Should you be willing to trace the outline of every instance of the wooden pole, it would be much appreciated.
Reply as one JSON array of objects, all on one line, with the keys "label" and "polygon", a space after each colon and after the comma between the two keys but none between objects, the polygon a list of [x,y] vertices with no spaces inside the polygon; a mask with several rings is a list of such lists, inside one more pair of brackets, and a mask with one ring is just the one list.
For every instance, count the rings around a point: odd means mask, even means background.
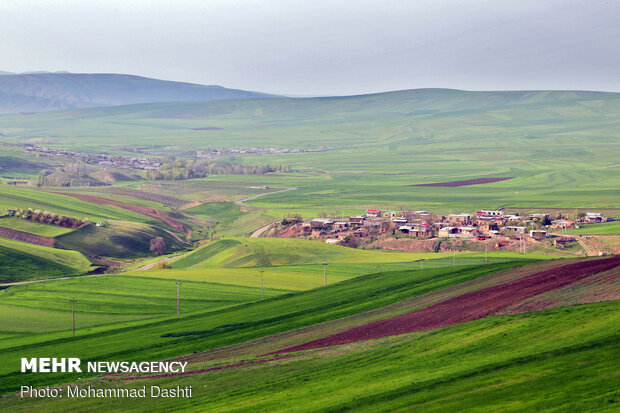
[{"label": "wooden pole", "polygon": [[327,263],[325,262],[321,263],[323,264],[324,270],[324,286],[326,286],[326,269]]},{"label": "wooden pole", "polygon": [[177,287],[177,316],[180,316],[180,285],[183,283],[180,281],[176,281]]},{"label": "wooden pole", "polygon": [[69,300],[72,304],[72,336],[75,337],[75,302],[78,301],[74,298],[73,298]]}]

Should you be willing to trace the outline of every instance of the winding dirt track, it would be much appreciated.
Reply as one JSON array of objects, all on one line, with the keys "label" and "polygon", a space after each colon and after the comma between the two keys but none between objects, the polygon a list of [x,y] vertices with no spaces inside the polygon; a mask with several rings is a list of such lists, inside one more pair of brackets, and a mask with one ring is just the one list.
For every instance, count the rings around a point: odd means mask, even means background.
[{"label": "winding dirt track", "polygon": [[579,262],[544,271],[496,286],[465,294],[422,309],[390,318],[373,322],[338,333],[334,335],[316,340],[300,345],[267,354],[271,355],[338,345],[418,331],[430,330],[471,321],[485,317],[527,298],[555,289],[585,278],[594,274],[612,269],[620,265],[620,256]]}]

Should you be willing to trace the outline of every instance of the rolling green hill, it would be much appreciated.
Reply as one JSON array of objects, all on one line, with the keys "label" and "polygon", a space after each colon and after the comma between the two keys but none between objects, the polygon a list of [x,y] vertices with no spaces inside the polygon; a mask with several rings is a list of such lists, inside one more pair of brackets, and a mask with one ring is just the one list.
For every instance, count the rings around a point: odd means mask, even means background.
[{"label": "rolling green hill", "polygon": [[46,247],[19,242],[0,237],[0,282],[16,282],[70,276],[85,274],[91,267],[90,261],[79,252]]},{"label": "rolling green hill", "polygon": [[[327,151],[280,154],[234,154],[232,162],[251,164],[289,164],[295,172],[290,174],[213,176],[201,181],[206,186],[224,182],[297,189],[248,201],[250,205],[266,208],[269,215],[279,220],[288,213],[315,215],[321,212],[346,211],[372,206],[395,209],[398,205],[447,213],[503,205],[528,208],[616,208],[619,203],[618,175],[620,98],[618,93],[555,91],[476,92],[440,89],[424,89],[358,96],[325,98],[242,100],[148,104],[36,114],[0,116],[6,140],[30,141],[87,152],[99,150],[121,153],[129,140],[147,154],[186,153],[203,149],[245,147],[297,149],[313,149],[325,146]],[[481,177],[514,178],[497,183],[448,188],[410,186],[416,184],[466,180]]]},{"label": "rolling green hill", "polygon": [[140,223],[109,220],[107,227],[97,227],[93,225],[89,225],[71,233],[65,234],[57,237],[56,247],[71,250],[79,251],[89,256],[103,256],[121,258],[126,258],[144,256],[151,256],[155,253],[150,251],[150,240],[161,236],[165,241],[167,253],[176,252],[188,246],[179,241],[168,232],[158,227]]},{"label": "rolling green hill", "polygon": [[[477,268],[463,267],[433,270],[391,272],[367,275],[308,291],[282,295],[263,301],[255,302],[212,311],[197,311],[184,316],[135,322],[131,325],[93,327],[78,334],[75,340],[68,339],[66,332],[10,336],[0,341],[0,390],[5,391],[15,388],[15,378],[14,357],[23,357],[24,346],[28,346],[29,358],[40,354],[54,355],[68,352],[84,359],[103,360],[121,357],[126,360],[136,358],[144,360],[171,357],[242,342],[355,314],[385,306],[413,296],[422,294],[474,279],[502,270],[522,265],[523,261],[489,265]],[[71,380],[76,377],[53,375],[38,375],[30,377],[40,384]],[[127,301],[140,305],[142,299],[120,298],[110,302],[109,306],[125,306]],[[140,278],[133,288],[147,289],[139,285],[148,286],[148,279]],[[154,280],[160,285],[170,285],[173,298],[175,284],[170,281]],[[19,289],[27,294],[31,286]]]},{"label": "rolling green hill", "polygon": [[[413,261],[427,256],[427,254],[404,253],[388,251],[366,251],[325,244],[325,242],[294,239],[262,238],[228,238],[211,242],[191,252],[172,263],[173,268],[250,267],[287,265],[318,264],[323,262],[334,263],[353,263],[368,262],[373,263]],[[449,254],[447,253],[432,254],[434,258],[440,258]]]}]

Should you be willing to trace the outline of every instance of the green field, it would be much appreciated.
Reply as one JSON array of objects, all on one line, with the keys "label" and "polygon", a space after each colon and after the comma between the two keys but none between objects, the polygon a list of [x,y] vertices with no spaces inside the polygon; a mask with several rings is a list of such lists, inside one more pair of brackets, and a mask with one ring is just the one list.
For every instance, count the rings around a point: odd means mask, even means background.
[{"label": "green field", "polygon": [[[66,330],[71,327],[71,306],[68,300],[76,297],[78,311],[77,328],[86,331],[91,327],[128,321],[170,316],[176,314],[177,286],[174,279],[168,280],[149,278],[139,278],[114,275],[112,276],[99,276],[17,286],[0,292],[1,307],[9,314],[13,312],[18,313],[18,317],[6,317],[0,320],[0,328],[3,332],[36,334]],[[182,310],[184,314],[199,311],[209,311],[255,300],[261,296],[259,288],[188,281],[184,280],[182,286]],[[266,288],[265,293],[266,297],[272,297],[289,291]]]},{"label": "green field", "polygon": [[[338,410],[385,411],[420,409],[427,411],[459,411],[475,409],[485,411],[538,411],[550,408],[571,411],[614,410],[617,404],[617,342],[619,335],[620,308],[617,302],[604,302],[508,316],[490,317],[433,331],[412,333],[300,354],[293,358],[181,377],[124,382],[90,380],[82,374],[81,385],[134,388],[145,385],[193,386],[193,399],[104,400],[107,409],[152,409],[156,411],[178,408],[217,411],[315,411]],[[256,356],[320,334],[378,316],[368,311],[469,281],[520,264],[512,262],[484,266],[376,273],[358,277],[322,288],[207,312],[199,311],[180,317],[158,317],[152,321],[131,319],[128,315],[158,315],[174,309],[173,283],[160,279],[146,296],[169,300],[154,306],[152,300],[143,313],[127,303],[127,298],[138,298],[133,294],[119,295],[117,291],[156,281],[148,277],[114,276],[114,285],[97,276],[87,281],[99,283],[105,298],[72,290],[71,281],[62,281],[55,289],[20,287],[12,298],[17,301],[21,293],[51,308],[59,304],[50,298],[57,292],[82,294],[84,317],[121,309],[118,327],[104,325],[80,331],[75,340],[66,340],[66,333],[54,332],[25,336],[17,333],[0,341],[4,360],[11,361],[28,342],[28,356],[70,353],[85,359],[99,360],[164,358],[219,347],[308,326],[314,326],[300,335],[282,334],[250,346],[234,346],[211,354],[196,355],[189,359],[194,370],[220,365],[224,361],[256,360]],[[53,411],[64,405],[61,400],[33,399],[26,402],[12,395],[1,402],[7,409]],[[31,375],[33,385],[41,387],[51,382],[75,381],[75,375]],[[0,368],[0,383],[5,390],[14,389],[16,373],[4,361]],[[103,402],[95,399],[71,400],[71,407],[87,410]],[[196,291],[192,305],[205,306],[202,292]],[[216,284],[204,283],[200,288],[213,289]],[[141,336],[140,344],[135,343],[129,336]],[[320,324],[330,320],[338,320],[336,325]],[[362,319],[349,317],[357,314],[365,314]],[[405,310],[393,307],[392,314]]]},{"label": "green field", "polygon": [[21,208],[25,210],[29,208],[35,209],[46,210],[56,213],[78,218],[88,218],[94,222],[109,219],[146,223],[157,225],[162,225],[160,222],[137,213],[116,207],[91,203],[67,196],[40,190],[24,188],[17,188],[4,186],[0,186],[0,207],[3,211],[6,208],[18,209]]},{"label": "green field", "polygon": [[79,251],[89,256],[101,256],[121,258],[151,256],[155,254],[150,251],[150,240],[156,237],[162,237],[166,245],[166,251],[169,253],[182,250],[188,246],[179,241],[166,231],[158,227],[140,223],[109,220],[106,227],[97,227],[93,225],[89,225],[78,230],[58,237],[56,247]]},{"label": "green field", "polygon": [[73,228],[66,228],[54,225],[38,223],[15,217],[2,217],[0,220],[0,227],[8,228],[37,235],[50,237],[54,237],[72,232]]},{"label": "green field", "polygon": [[572,234],[599,235],[620,235],[620,222],[611,222],[607,223],[593,224],[584,225],[577,229],[567,229],[567,232]]},{"label": "green field", "polygon": [[0,281],[5,282],[18,282],[32,280],[79,275],[86,273],[91,268],[91,262],[79,252],[46,247],[19,242],[0,237]]},{"label": "green field", "polygon": [[[507,213],[543,212],[573,216],[588,211],[620,218],[620,118],[620,93],[561,91],[470,92],[440,89],[423,89],[351,97],[160,103],[0,116],[2,140],[81,152],[250,165],[288,165],[291,173],[211,175],[204,178],[178,181],[140,180],[147,172],[128,169],[134,178],[103,187],[35,187],[39,170],[68,161],[60,157],[38,157],[15,147],[0,145],[0,209],[38,209],[105,224],[72,230],[0,216],[0,226],[55,238],[57,248],[45,248],[0,238],[0,283],[72,277],[0,288],[0,411],[403,411],[559,411],[618,411],[620,302],[616,300],[618,267],[567,287],[556,304],[555,290],[533,296],[533,302],[568,306],[510,315],[494,315],[458,325],[298,353],[266,361],[266,354],[414,310],[579,260],[583,255],[616,249],[619,222],[589,225],[567,232],[586,235],[592,252],[575,243],[561,250],[547,241],[528,245],[528,255],[510,251],[417,253],[335,246],[319,241],[247,236],[290,215],[344,217],[362,214],[368,207],[386,210],[425,210],[441,215],[504,207]],[[87,373],[21,374],[19,360],[23,357],[78,357],[85,361],[156,361],[182,356],[192,370],[219,368],[198,374],[126,382]],[[72,383],[108,388],[150,385],[193,386],[193,399],[21,399],[15,395],[20,385],[55,386]],[[169,214],[189,229],[180,240],[162,221],[122,208],[87,202],[54,192],[77,192],[146,207],[148,215]],[[498,182],[455,187],[417,185],[481,178],[512,178]],[[99,259],[118,274],[84,276],[92,267],[88,257]],[[248,153],[248,147],[314,151],[290,153]],[[154,238],[162,237],[167,247],[159,259],[149,246]],[[76,298],[76,337],[71,337],[71,298]],[[33,179],[30,185],[4,185],[13,178]],[[102,178],[112,174],[88,165],[88,173]],[[238,148],[214,159],[212,150]],[[156,269],[138,269],[165,259]],[[249,363],[220,369],[232,363]]]},{"label": "green field", "polygon": [[[68,352],[84,359],[110,359],[120,357],[124,359],[157,359],[176,356],[242,342],[371,310],[414,296],[443,288],[526,263],[517,261],[483,266],[479,268],[461,267],[432,270],[391,272],[365,275],[317,289],[285,295],[257,302],[211,311],[196,312],[176,318],[172,317],[151,321],[142,321],[130,328],[126,326],[101,326],[78,332],[74,341],[67,337],[68,331],[8,337],[0,341],[2,353],[0,367],[0,387],[5,391],[15,388],[15,361],[28,345],[29,358],[40,354],[62,354]],[[59,377],[39,376],[33,378],[45,382],[74,380],[75,376]],[[113,301],[111,305],[125,306],[132,301],[127,299]],[[174,283],[163,280],[155,280],[170,287],[174,295]],[[23,291],[29,291],[32,286],[26,286]],[[131,337],[141,337],[138,343]],[[138,286],[143,278],[136,278]]]},{"label": "green field", "polygon": [[[326,262],[348,263],[363,262],[393,262],[412,261],[428,256],[424,254],[406,253],[388,251],[366,251],[338,246],[329,245],[319,241],[291,239],[265,238],[229,238],[207,243],[172,263],[173,268],[218,267],[255,267],[264,266],[295,265]],[[439,258],[448,254],[446,253],[431,254],[433,258]]]},{"label": "green field", "polygon": [[[599,303],[523,315],[492,317],[435,331],[415,333],[346,346],[337,350],[328,350],[292,359],[211,372],[201,375],[129,382],[108,382],[104,386],[135,388],[154,385],[164,387],[193,386],[193,399],[110,399],[105,401],[106,408],[114,410],[151,409],[158,411],[181,409],[211,411],[411,411],[439,412],[454,411],[522,412],[543,411],[615,411],[618,405],[617,350],[619,309],[616,303]],[[36,399],[26,404],[14,396],[4,402],[11,411],[59,411],[67,405],[64,400]],[[72,408],[86,410],[101,406],[102,401],[95,399],[73,399]]]},{"label": "green field", "polygon": [[[295,170],[289,174],[213,176],[201,181],[207,186],[227,182],[238,187],[242,184],[299,189],[257,199],[249,204],[267,208],[271,217],[278,219],[284,214],[300,212],[307,216],[328,211],[348,211],[369,206],[395,209],[398,205],[441,212],[456,212],[500,206],[532,208],[616,208],[620,202],[617,176],[620,153],[617,116],[620,100],[617,93],[558,91],[471,92],[452,90],[426,89],[349,97],[151,104],[43,113],[26,116],[10,114],[0,116],[7,140],[38,142],[44,139],[48,145],[84,152],[105,151],[121,154],[128,140],[154,156],[172,153],[181,154],[191,150],[229,147],[306,148],[330,147],[329,151],[285,154],[235,154],[232,162],[255,164],[288,164]],[[414,184],[470,179],[479,177],[511,177],[515,179],[496,183],[455,188],[408,186]],[[217,130],[195,131],[206,125],[221,128]]]}]

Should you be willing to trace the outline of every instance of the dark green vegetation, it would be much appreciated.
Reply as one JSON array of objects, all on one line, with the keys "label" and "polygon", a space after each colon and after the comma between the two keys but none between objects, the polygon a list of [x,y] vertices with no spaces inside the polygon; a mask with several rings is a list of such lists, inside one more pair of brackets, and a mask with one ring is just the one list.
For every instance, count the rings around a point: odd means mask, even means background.
[{"label": "dark green vegetation", "polygon": [[223,99],[251,99],[273,97],[272,95],[226,88],[219,86],[208,86],[178,82],[166,81],[129,75],[111,74],[39,73],[0,75],[0,112],[34,112],[65,109],[110,106],[154,102],[193,101],[203,101]]}]

